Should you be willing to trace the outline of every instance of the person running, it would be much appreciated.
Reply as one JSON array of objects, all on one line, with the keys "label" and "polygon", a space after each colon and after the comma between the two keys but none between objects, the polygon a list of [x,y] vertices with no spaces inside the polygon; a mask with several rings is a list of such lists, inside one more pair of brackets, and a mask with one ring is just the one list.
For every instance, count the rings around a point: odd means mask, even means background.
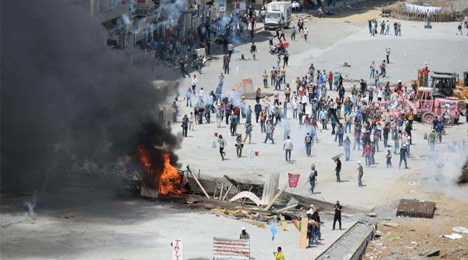
[{"label": "person running", "polygon": [[227,143],[221,134],[220,136],[219,134],[218,138],[219,150],[221,157],[224,162],[225,158],[226,157],[224,157],[226,153],[224,151],[225,147],[227,144]]},{"label": "person running", "polygon": [[313,195],[314,193],[315,186],[317,181],[318,173],[315,168],[315,164],[312,164],[311,168],[311,172],[309,176],[310,190],[310,191]]},{"label": "person running", "polygon": [[293,149],[293,144],[291,138],[290,140],[290,136],[287,136],[287,138],[284,143],[283,146],[283,150],[285,150],[285,158],[287,162],[291,162],[291,153]]},{"label": "person running", "polygon": [[336,203],[334,207],[334,215],[333,226],[332,230],[335,230],[335,227],[337,220],[339,224],[339,228],[341,231],[342,227],[341,220],[341,215],[342,207],[339,202],[340,201],[336,201]]}]

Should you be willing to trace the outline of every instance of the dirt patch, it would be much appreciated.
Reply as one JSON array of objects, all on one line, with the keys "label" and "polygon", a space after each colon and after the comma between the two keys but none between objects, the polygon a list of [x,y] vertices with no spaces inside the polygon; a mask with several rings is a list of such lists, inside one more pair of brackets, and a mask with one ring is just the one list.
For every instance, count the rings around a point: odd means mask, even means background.
[{"label": "dirt patch", "polygon": [[454,240],[440,236],[445,235],[449,235],[453,233],[452,228],[456,226],[461,226],[468,227],[468,203],[446,198],[444,194],[429,194],[418,191],[418,196],[424,197],[424,199],[435,201],[437,209],[433,219],[409,218],[395,218],[390,221],[399,225],[384,225],[385,221],[378,222],[378,230],[382,232],[381,237],[375,240],[371,241],[363,258],[364,260],[379,259],[407,259],[413,257],[420,257],[425,256],[431,252],[440,251],[435,259],[461,259],[468,258],[468,234],[462,234],[463,238]]},{"label": "dirt patch", "polygon": [[342,23],[342,22],[357,23],[367,22],[369,20],[379,18],[380,12],[381,14],[381,9],[379,8],[375,8],[377,9],[370,9],[362,13],[357,13],[357,14],[353,11],[342,11],[342,13],[340,13],[339,17],[330,16],[323,18],[323,21],[329,22],[333,22]]}]

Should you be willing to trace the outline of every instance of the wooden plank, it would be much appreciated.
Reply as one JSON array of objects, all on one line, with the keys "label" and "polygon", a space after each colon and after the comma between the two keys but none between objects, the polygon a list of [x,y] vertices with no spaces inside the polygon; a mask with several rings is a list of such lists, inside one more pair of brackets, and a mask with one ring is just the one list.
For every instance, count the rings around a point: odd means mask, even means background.
[{"label": "wooden plank", "polygon": [[303,217],[301,221],[300,241],[299,249],[304,249],[306,248],[308,243],[307,242],[307,235],[308,225],[309,219],[305,217]]},{"label": "wooden plank", "polygon": [[192,176],[196,182],[197,184],[201,189],[207,198],[209,199],[210,197],[204,188],[201,184],[198,179],[195,175],[195,173],[194,175],[188,166],[187,167],[188,172],[192,175]]},{"label": "wooden plank", "polygon": [[261,200],[254,194],[248,191],[244,191],[237,194],[228,201],[231,202],[241,199],[242,199],[246,200],[247,198],[251,200],[258,206],[262,205],[261,204]]},{"label": "wooden plank", "polygon": [[218,188],[216,184],[215,189],[213,195],[213,199],[217,198],[216,197],[217,189]]},{"label": "wooden plank", "polygon": [[292,205],[291,205],[281,209],[280,209],[275,212],[279,212],[284,211],[289,209],[294,208],[300,204],[297,203]]},{"label": "wooden plank", "polygon": [[219,200],[221,200],[223,196],[224,186],[224,182],[222,182],[221,185],[219,197]]},{"label": "wooden plank", "polygon": [[233,179],[232,179],[226,175],[223,176],[232,184],[238,187],[239,187],[239,184]]},{"label": "wooden plank", "polygon": [[231,184],[225,194],[223,198],[221,199],[224,201],[229,193],[231,189],[233,186],[232,184]]},{"label": "wooden plank", "polygon": [[[245,202],[246,200],[246,199],[245,197],[241,203],[242,206]],[[254,186],[250,186],[249,190],[247,191],[250,192],[251,192],[251,191],[253,187]],[[258,207],[258,204],[257,205]]]},{"label": "wooden plank", "polygon": [[284,231],[288,231],[288,226],[284,216],[282,215],[280,215],[280,217],[281,225]]},{"label": "wooden plank", "polygon": [[287,185],[277,193],[271,200],[267,205],[265,209],[268,210],[271,208],[274,203],[280,196],[285,190],[287,187]]}]

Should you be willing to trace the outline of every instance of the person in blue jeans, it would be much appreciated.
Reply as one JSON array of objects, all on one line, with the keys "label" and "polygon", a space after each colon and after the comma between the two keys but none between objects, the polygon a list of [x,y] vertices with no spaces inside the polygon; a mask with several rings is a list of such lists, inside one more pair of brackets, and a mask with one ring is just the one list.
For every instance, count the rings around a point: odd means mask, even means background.
[{"label": "person in blue jeans", "polygon": [[404,160],[405,165],[405,169],[408,169],[407,162],[407,153],[406,146],[404,143],[400,149],[400,155],[399,170],[401,167],[401,165]]},{"label": "person in blue jeans", "polygon": [[345,158],[346,161],[349,161],[350,157],[350,150],[351,142],[349,136],[346,136],[346,138],[344,142]]},{"label": "person in blue jeans", "polygon": [[311,149],[313,138],[309,133],[307,133],[305,139],[305,141],[306,155],[309,156],[311,155]]},{"label": "person in blue jeans", "polygon": [[320,117],[322,125],[322,129],[325,130],[327,130],[327,111],[324,109],[323,108],[320,112]]},{"label": "person in blue jeans", "polygon": [[285,157],[286,161],[290,162],[291,160],[291,152],[293,148],[293,145],[292,141],[288,135],[287,138],[284,143],[283,146],[283,150],[285,150]]},{"label": "person in blue jeans", "polygon": [[387,145],[386,154],[386,167],[388,168],[392,168],[392,161],[391,163],[392,156],[392,152],[389,145],[388,147]]}]

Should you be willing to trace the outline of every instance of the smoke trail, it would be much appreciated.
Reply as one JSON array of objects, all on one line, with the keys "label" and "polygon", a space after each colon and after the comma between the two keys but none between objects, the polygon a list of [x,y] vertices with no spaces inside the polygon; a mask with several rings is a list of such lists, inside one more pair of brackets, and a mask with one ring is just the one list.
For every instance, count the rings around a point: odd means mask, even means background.
[{"label": "smoke trail", "polygon": [[444,145],[436,145],[436,150],[428,155],[429,163],[428,172],[430,176],[427,181],[430,188],[436,191],[445,190],[448,196],[455,198],[459,200],[468,201],[468,197],[466,195],[466,188],[457,184],[459,178],[461,174],[463,165],[468,159],[467,146],[464,140],[459,143],[454,142],[446,146]]},{"label": "smoke trail", "polygon": [[[175,148],[178,140],[167,129],[156,122],[153,113],[158,104],[165,99],[165,89],[157,90],[151,85],[154,77],[148,65],[132,65],[125,54],[108,49],[105,44],[105,32],[99,21],[90,17],[83,8],[70,5],[61,0],[38,1],[2,1],[1,16],[1,56],[2,75],[1,80],[1,132],[2,136],[1,151],[1,166],[2,188],[21,190],[37,190],[47,176],[52,175],[58,178],[69,172],[72,166],[83,162],[103,166],[134,156],[137,145],[143,142],[148,146]],[[168,79],[174,79],[176,74],[162,67],[155,70]],[[175,155],[171,153],[171,162],[177,162]],[[48,182],[54,182],[55,178],[50,178]]]}]

